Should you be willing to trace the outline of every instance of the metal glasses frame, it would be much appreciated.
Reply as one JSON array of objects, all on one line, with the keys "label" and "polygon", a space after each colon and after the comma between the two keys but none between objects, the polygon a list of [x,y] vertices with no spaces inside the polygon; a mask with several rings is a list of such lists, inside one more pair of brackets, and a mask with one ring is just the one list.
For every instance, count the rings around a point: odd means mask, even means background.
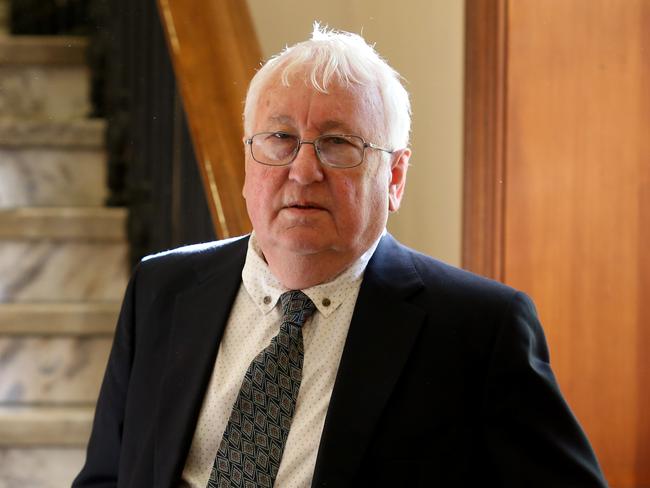
[{"label": "metal glasses frame", "polygon": [[[314,148],[317,157],[320,163],[325,166],[340,169],[354,168],[362,164],[365,160],[365,150],[368,148],[382,151],[392,155],[396,150],[390,150],[379,146],[373,143],[365,141],[363,137],[357,135],[347,134],[324,134],[310,141],[302,139],[296,135],[280,131],[271,131],[267,132],[262,132],[254,134],[243,142],[250,147],[250,153],[252,158],[260,164],[278,167],[286,166],[292,163],[296,158],[303,144],[311,144]],[[358,163],[348,166],[333,165],[326,162],[321,158],[318,142],[325,137],[352,137],[358,139],[362,142],[362,152],[361,159]],[[253,140],[256,136],[265,135],[272,135],[274,134],[285,135],[296,139],[298,143],[295,148],[291,157],[286,163],[278,164],[271,164],[258,160],[254,155],[252,145]]]}]

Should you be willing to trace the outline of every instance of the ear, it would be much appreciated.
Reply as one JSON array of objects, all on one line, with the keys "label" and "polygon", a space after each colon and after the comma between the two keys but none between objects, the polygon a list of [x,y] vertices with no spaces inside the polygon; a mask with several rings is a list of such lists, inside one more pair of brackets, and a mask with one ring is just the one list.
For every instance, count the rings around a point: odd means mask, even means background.
[{"label": "ear", "polygon": [[411,154],[411,150],[408,148],[398,150],[398,154],[393,156],[394,158],[391,167],[391,177],[389,185],[389,211],[394,212],[399,209],[405,187],[408,165]]}]

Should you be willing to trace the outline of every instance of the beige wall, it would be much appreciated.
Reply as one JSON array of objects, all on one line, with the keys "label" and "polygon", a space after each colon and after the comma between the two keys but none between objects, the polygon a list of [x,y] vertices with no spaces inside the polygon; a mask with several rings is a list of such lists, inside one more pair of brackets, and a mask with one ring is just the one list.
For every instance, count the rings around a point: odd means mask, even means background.
[{"label": "beige wall", "polygon": [[278,52],[285,46],[306,39],[311,31],[313,21],[318,20],[334,28],[360,33],[371,43],[375,43],[378,51],[407,81],[406,87],[411,94],[413,109],[413,126],[411,144],[413,151],[405,199],[401,210],[389,219],[389,230],[401,241],[423,252],[454,264],[460,264],[461,238],[463,44],[463,0],[409,0],[398,4],[393,0],[330,0],[326,2],[309,2],[294,0],[248,0],[264,55],[269,56]]}]

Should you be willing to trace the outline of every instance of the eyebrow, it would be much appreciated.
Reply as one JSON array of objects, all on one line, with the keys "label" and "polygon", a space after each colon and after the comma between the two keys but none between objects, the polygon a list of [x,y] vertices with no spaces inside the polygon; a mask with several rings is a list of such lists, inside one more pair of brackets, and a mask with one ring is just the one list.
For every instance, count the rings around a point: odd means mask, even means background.
[{"label": "eyebrow", "polygon": [[[326,133],[332,130],[336,130],[348,134],[353,132],[349,125],[342,121],[334,119],[323,121],[318,127],[320,133]],[[296,126],[294,119],[291,116],[283,114],[280,114],[269,117],[268,122],[292,127]]]},{"label": "eyebrow", "polygon": [[320,133],[324,133],[334,129],[341,131],[345,133],[351,133],[350,127],[345,123],[341,121],[337,120],[328,120],[319,125]]}]

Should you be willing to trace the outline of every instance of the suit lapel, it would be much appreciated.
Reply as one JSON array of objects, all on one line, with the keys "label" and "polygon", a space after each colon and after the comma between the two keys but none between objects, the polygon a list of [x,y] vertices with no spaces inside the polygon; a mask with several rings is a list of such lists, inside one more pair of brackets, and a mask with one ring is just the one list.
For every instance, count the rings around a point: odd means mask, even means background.
[{"label": "suit lapel", "polygon": [[422,288],[422,283],[407,251],[400,247],[391,236],[384,236],[366,270],[351,323],[330,403],[321,440],[312,487],[348,487],[358,468],[375,426],[405,364],[425,317],[425,312],[409,303],[408,298]]},{"label": "suit lapel", "polygon": [[173,314],[169,353],[164,370],[160,406],[156,423],[154,463],[154,485],[158,487],[171,487],[179,480],[191,442],[206,389],[211,377],[220,341],[241,282],[241,272],[245,259],[247,238],[231,246],[216,251],[210,262],[200,259],[200,267],[197,271],[197,284],[177,296]]}]

